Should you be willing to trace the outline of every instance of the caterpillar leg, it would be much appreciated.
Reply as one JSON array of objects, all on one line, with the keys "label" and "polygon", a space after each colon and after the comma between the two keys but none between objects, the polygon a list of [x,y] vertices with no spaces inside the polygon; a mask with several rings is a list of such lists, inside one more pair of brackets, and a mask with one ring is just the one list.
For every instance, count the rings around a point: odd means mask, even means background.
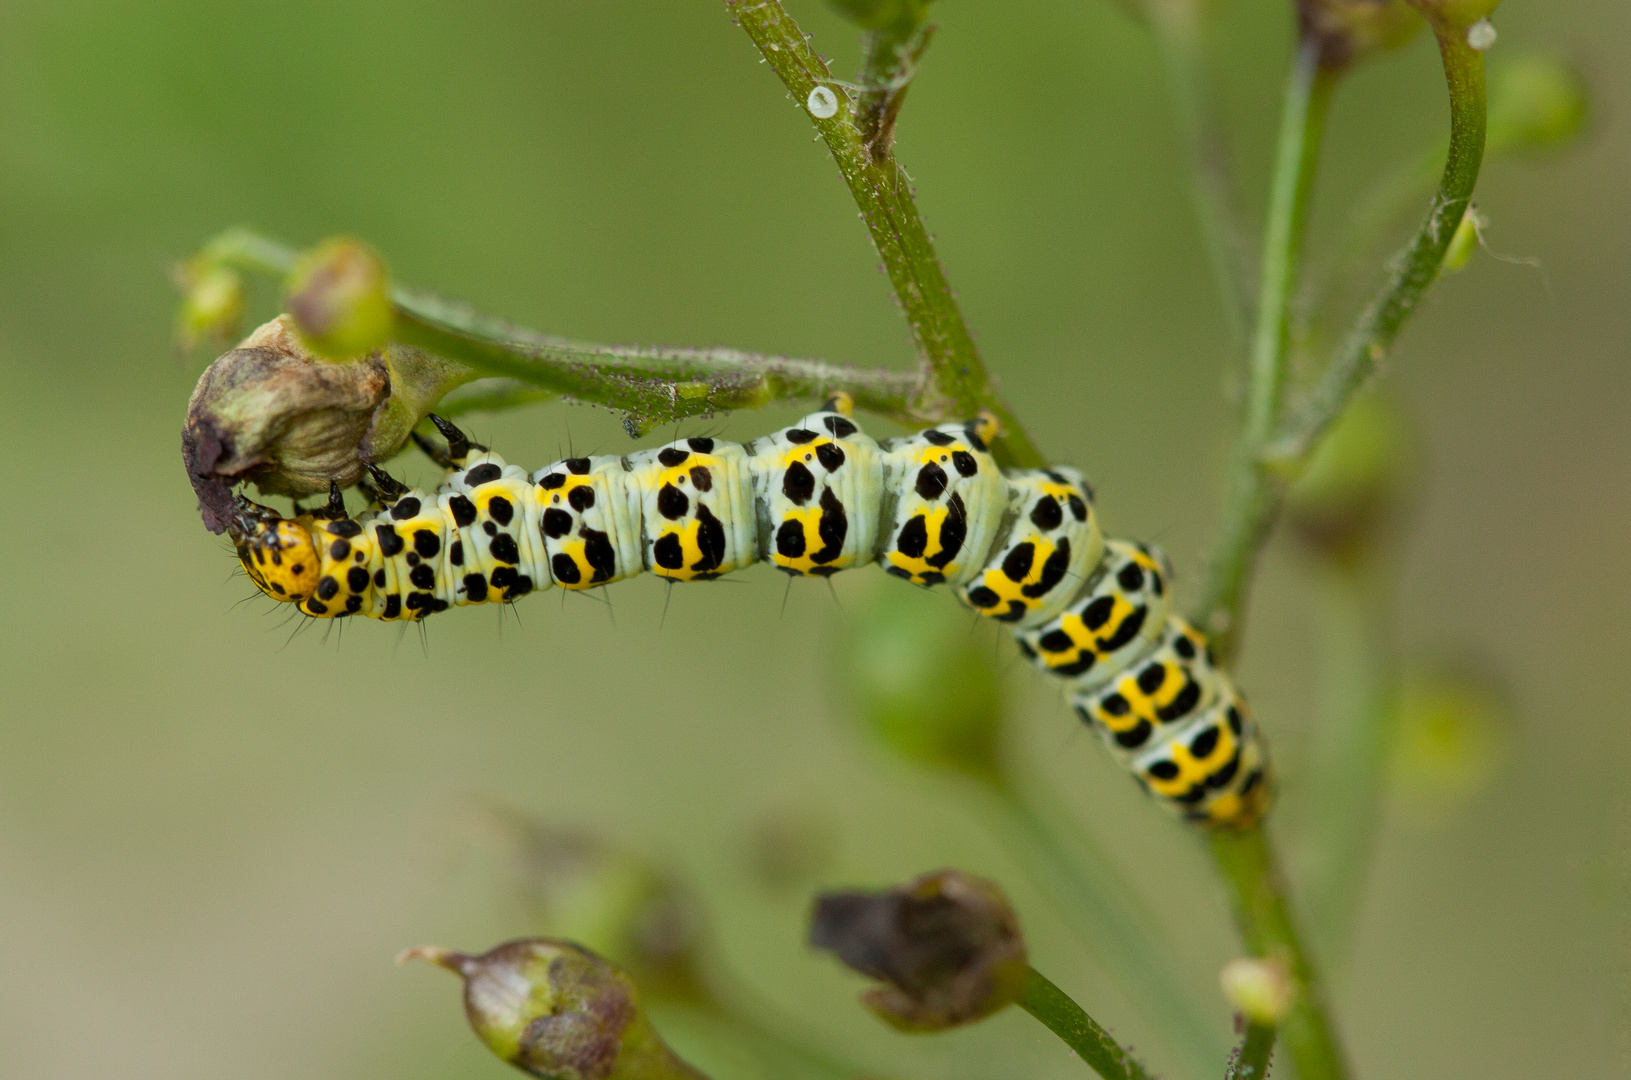
[{"label": "caterpillar leg", "polygon": [[413,442],[442,469],[453,470],[462,468],[473,450],[488,452],[488,447],[474,443],[456,425],[436,414],[428,414],[428,418],[447,442],[445,449],[439,447],[416,431],[412,433]]}]

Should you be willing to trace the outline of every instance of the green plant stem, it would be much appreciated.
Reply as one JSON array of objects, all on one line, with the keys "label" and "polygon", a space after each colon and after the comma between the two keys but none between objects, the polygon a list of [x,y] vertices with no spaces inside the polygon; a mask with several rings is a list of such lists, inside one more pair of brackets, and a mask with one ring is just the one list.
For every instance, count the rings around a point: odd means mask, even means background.
[{"label": "green plant stem", "polygon": [[1247,284],[1249,277],[1227,146],[1207,68],[1201,12],[1197,4],[1178,0],[1144,0],[1143,8],[1153,28],[1189,160],[1191,196],[1231,339],[1238,345],[1244,341],[1253,306]]},{"label": "green plant stem", "polygon": [[[728,9],[813,123],[844,176],[890,278],[928,372],[928,383],[937,399],[929,405],[930,412],[969,415],[986,408],[999,419],[1003,433],[993,448],[1003,465],[1040,468],[1045,462],[1014,414],[995,392],[915,205],[908,176],[895,160],[892,144],[868,139],[859,122],[860,104],[837,79],[778,0],[724,0]],[[822,118],[810,111],[811,92],[819,86],[831,90],[837,97],[837,112]]]},{"label": "green plant stem", "polygon": [[1291,305],[1300,266],[1309,208],[1325,122],[1338,73],[1321,67],[1319,43],[1305,39],[1295,52],[1286,92],[1264,237],[1260,286],[1248,371],[1247,397],[1232,470],[1231,501],[1253,508],[1256,513],[1226,518],[1222,567],[1215,564],[1202,600],[1200,625],[1212,635],[1214,651],[1226,664],[1232,652],[1250,570],[1268,520],[1262,512],[1268,498],[1260,455],[1278,425],[1285,391]]},{"label": "green plant stem", "polygon": [[1282,506],[1286,482],[1305,464],[1316,443],[1369,379],[1437,274],[1447,248],[1472,196],[1482,158],[1486,126],[1483,58],[1457,35],[1447,33],[1439,38],[1451,105],[1451,142],[1446,164],[1424,225],[1397,260],[1387,283],[1361,316],[1318,384],[1294,415],[1269,442],[1256,448],[1256,460],[1240,460],[1209,568],[1208,579],[1193,619],[1223,639],[1220,655],[1227,656],[1240,631],[1246,589],[1257,554]]},{"label": "green plant stem", "polygon": [[1107,1080],[1154,1080],[1148,1072],[1072,999],[1032,967],[1017,1003],[1068,1045],[1080,1058]]},{"label": "green plant stem", "polygon": [[1321,984],[1303,946],[1286,900],[1284,884],[1271,843],[1261,824],[1242,831],[1215,830],[1208,835],[1213,859],[1228,888],[1236,920],[1248,951],[1255,957],[1280,959],[1287,964],[1293,984],[1292,1002],[1280,1033],[1295,1065],[1299,1080],[1345,1080],[1349,1073],[1328,1014]]},{"label": "green plant stem", "polygon": [[[483,314],[464,305],[409,287],[397,286],[391,291],[396,313],[393,337],[468,366],[479,375],[505,377],[578,401],[625,411],[631,430],[638,433],[666,421],[739,408],[755,408],[780,399],[822,399],[838,389],[852,393],[858,407],[908,425],[952,416],[925,412],[927,395],[918,374],[849,367],[724,349],[647,348],[579,343],[543,335]],[[233,229],[215,238],[202,250],[205,257],[242,270],[278,276],[286,274],[298,256],[297,250],[246,230]]]},{"label": "green plant stem", "polygon": [[1308,854],[1300,863],[1309,930],[1329,970],[1340,968],[1347,954],[1355,913],[1361,900],[1375,842],[1393,730],[1394,670],[1387,639],[1388,598],[1393,578],[1390,559],[1379,553],[1350,562],[1321,568],[1315,601],[1320,641],[1318,718],[1308,770],[1309,807]]},{"label": "green plant stem", "polygon": [[758,1060],[763,1074],[783,1080],[847,1080],[868,1075],[869,1069],[834,1058],[824,1051],[797,1041],[709,994],[698,997],[674,997],[651,995],[646,1008],[661,1029],[682,1026],[691,1030],[704,1042],[745,1050]]},{"label": "green plant stem", "polygon": [[1269,1063],[1277,1032],[1275,1026],[1253,1023],[1249,1023],[1239,1052],[1226,1072],[1225,1080],[1263,1080],[1267,1075]]},{"label": "green plant stem", "polygon": [[1438,37],[1449,92],[1451,112],[1450,146],[1440,184],[1422,228],[1396,260],[1388,281],[1360,317],[1346,341],[1293,420],[1266,453],[1273,463],[1301,462],[1372,375],[1439,272],[1445,254],[1471,200],[1483,158],[1487,125],[1483,55],[1466,44],[1463,32],[1445,32]]},{"label": "green plant stem", "polygon": [[1065,842],[1030,802],[1007,788],[1000,791],[999,823],[1017,860],[1058,906],[1085,945],[1151,1028],[1170,1040],[1192,1072],[1205,1071],[1224,1055],[1225,1048],[1203,1010],[1186,990],[1175,961],[1152,928],[1135,886],[1122,873],[1111,856],[1085,831],[1072,837],[1067,851]]}]

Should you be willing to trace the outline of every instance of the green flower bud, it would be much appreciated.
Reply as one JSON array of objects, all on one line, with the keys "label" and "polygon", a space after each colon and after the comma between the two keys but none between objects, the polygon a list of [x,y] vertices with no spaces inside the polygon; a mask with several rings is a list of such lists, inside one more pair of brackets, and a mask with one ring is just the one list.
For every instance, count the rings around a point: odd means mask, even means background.
[{"label": "green flower bud", "polygon": [[234,519],[233,484],[253,479],[262,493],[300,497],[327,492],[332,481],[346,488],[362,478],[367,464],[387,460],[405,444],[413,428],[448,390],[472,377],[470,369],[397,342],[350,365],[327,364],[312,354],[286,315],[255,330],[242,344],[218,358],[201,376],[189,402],[183,433],[183,458],[207,527],[219,533]]},{"label": "green flower bud", "polygon": [[1319,42],[1321,65],[1329,70],[1343,68],[1376,52],[1404,44],[1418,32],[1423,24],[1420,15],[1403,0],[1299,0],[1298,13],[1302,36]]},{"label": "green flower bud", "polygon": [[930,0],[827,0],[830,7],[843,17],[866,30],[898,32],[909,32],[926,18]]},{"label": "green flower bud", "polygon": [[1327,558],[1347,561],[1368,548],[1405,498],[1414,470],[1414,448],[1405,420],[1390,399],[1376,392],[1357,399],[1327,433],[1288,495],[1285,520],[1292,531],[1307,547]]},{"label": "green flower bud", "polygon": [[1288,1012],[1294,995],[1294,986],[1287,965],[1278,959],[1242,957],[1228,962],[1220,971],[1220,983],[1225,997],[1238,1014],[1252,1024],[1278,1026]]},{"label": "green flower bud", "polygon": [[999,735],[1003,709],[999,679],[991,646],[968,633],[965,621],[950,616],[941,597],[884,584],[845,620],[839,675],[855,713],[866,728],[894,753],[924,766],[958,771],[992,784],[999,783]]},{"label": "green flower bud", "polygon": [[477,957],[438,947],[424,947],[406,950],[397,960],[425,959],[463,978],[465,1010],[472,1029],[496,1056],[530,1075],[548,1080],[701,1080],[702,1075],[679,1059],[663,1041],[641,1011],[635,984],[629,977],[589,951],[570,943],[538,938],[507,942]]},{"label": "green flower bud", "polygon": [[1404,679],[1399,694],[1394,762],[1396,780],[1403,795],[1418,806],[1450,806],[1467,802],[1487,788],[1497,772],[1511,712],[1510,699],[1498,683],[1469,666],[1462,665],[1431,671],[1417,671]]},{"label": "green flower bud", "polygon": [[1469,204],[1447,249],[1441,265],[1442,270],[1447,273],[1454,273],[1464,269],[1479,244],[1481,229],[1485,223],[1478,213],[1474,205]]},{"label": "green flower bud", "polygon": [[1557,57],[1530,55],[1492,66],[1488,96],[1487,146],[1491,152],[1539,152],[1563,146],[1575,140],[1584,128],[1588,113],[1588,98],[1585,83],[1577,71]]},{"label": "green flower bud", "polygon": [[287,308],[311,352],[333,361],[359,358],[384,348],[393,328],[394,311],[389,294],[389,274],[381,258],[363,242],[344,237],[328,240],[303,255],[286,278]]},{"label": "green flower bud", "polygon": [[195,261],[188,264],[179,274],[184,294],[178,317],[178,342],[183,350],[189,352],[203,341],[225,344],[239,333],[245,307],[245,284],[241,275],[231,268],[218,265],[199,264]]},{"label": "green flower bud", "polygon": [[835,892],[818,897],[811,924],[810,945],[833,952],[851,969],[886,984],[864,992],[862,1002],[890,1025],[907,1032],[932,1032],[976,1022],[1013,1003],[1020,995],[1029,970],[1026,947],[1018,919],[1002,890],[995,883],[950,869],[923,876],[885,893]]}]

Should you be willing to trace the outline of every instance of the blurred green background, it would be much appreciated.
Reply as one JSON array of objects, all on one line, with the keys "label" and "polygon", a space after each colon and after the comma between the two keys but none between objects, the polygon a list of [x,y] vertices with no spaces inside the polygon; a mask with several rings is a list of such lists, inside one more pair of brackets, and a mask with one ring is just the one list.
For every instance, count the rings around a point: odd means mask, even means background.
[{"label": "blurred green background", "polygon": [[[447,976],[389,964],[396,949],[429,941],[473,950],[533,930],[467,819],[472,795],[606,830],[679,866],[700,885],[728,965],[800,1024],[878,1070],[914,1077],[1076,1076],[1081,1067],[1017,1010],[972,1030],[913,1040],[887,1032],[854,1004],[855,979],[800,944],[811,886],[888,883],[947,863],[1000,878],[1019,902],[1039,965],[1159,1066],[1172,1060],[1158,1032],[1137,1023],[1025,876],[969,788],[903,767],[857,736],[834,689],[833,655],[847,615],[895,584],[872,572],[792,588],[761,567],[735,583],[673,590],[646,578],[615,588],[611,607],[575,595],[432,621],[427,640],[375,623],[295,635],[232,574],[227,546],[201,529],[177,450],[184,402],[205,358],[176,358],[169,268],[216,229],[245,222],[302,244],[347,231],[378,244],[399,276],[552,333],[613,342],[721,344],[862,363],[908,364],[911,344],[845,189],[804,119],[717,2],[490,0],[464,4],[61,0],[0,6],[0,430],[14,459],[0,543],[0,1076],[498,1078],[508,1072],[468,1035]],[[1511,1],[1493,55],[1542,48],[1578,61],[1592,84],[1596,120],[1584,145],[1557,160],[1491,164],[1477,197],[1495,252],[1538,260],[1544,272],[1481,255],[1431,296],[1391,363],[1391,383],[1422,436],[1424,474],[1397,599],[1400,649],[1475,655],[1511,688],[1514,715],[1491,781],[1453,804],[1389,809],[1351,961],[1333,965],[1334,998],[1361,1075],[1487,1078],[1631,1074],[1631,724],[1631,416],[1630,9],[1622,0]],[[1089,472],[1110,529],[1163,544],[1192,597],[1213,518],[1231,415],[1222,320],[1190,213],[1169,102],[1150,37],[1101,0],[942,1],[939,34],[906,109],[899,150],[986,358],[1045,451]],[[1226,1025],[1215,972],[1236,950],[1222,895],[1196,841],[1140,796],[1044,685],[985,627],[974,631],[1006,665],[1023,756],[1132,868]],[[1313,231],[1317,250],[1370,180],[1440,138],[1447,110],[1435,53],[1426,37],[1360,70],[1339,95]],[[1284,767],[1278,833],[1295,849],[1313,688],[1308,570],[1277,546],[1257,595],[1242,677]],[[1280,0],[1236,0],[1220,13],[1218,62],[1248,206],[1261,205],[1291,25]],[[631,446],[609,414],[559,406],[474,421],[475,432],[519,464]],[[809,883],[772,890],[750,871],[754,822],[791,811],[827,823],[833,854]],[[854,35],[813,0],[789,1],[822,50],[853,71]],[[701,425],[729,436],[754,435],[797,415],[789,408]]]}]

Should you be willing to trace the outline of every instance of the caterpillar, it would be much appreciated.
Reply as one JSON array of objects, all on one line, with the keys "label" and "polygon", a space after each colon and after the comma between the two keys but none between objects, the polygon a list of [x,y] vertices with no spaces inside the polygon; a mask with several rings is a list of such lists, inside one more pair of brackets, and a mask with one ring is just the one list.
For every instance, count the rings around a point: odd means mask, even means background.
[{"label": "caterpillar", "polygon": [[822,577],[871,562],[918,586],[948,585],[975,611],[1009,625],[1021,651],[1043,671],[1064,679],[1070,705],[1146,790],[1194,822],[1241,827],[1257,819],[1270,800],[1270,762],[1246,706],[1227,675],[1213,664],[1205,637],[1172,611],[1168,565],[1154,548],[1102,537],[1089,484],[1069,466],[1002,471],[986,449],[996,424],[988,415],[877,443],[859,429],[849,397],[841,394],[795,424],[747,444],[695,437],[629,454],[569,458],[528,474],[433,415],[446,449],[416,434],[414,439],[449,473],[435,494],[407,488],[375,465],[369,510],[352,518],[335,486],[327,508],[287,518],[240,495],[231,535],[248,576],[265,594],[313,617],[419,620],[452,607],[510,601],[547,587],[588,590],[648,571],[671,581],[704,581],[765,560],[789,575]]}]

